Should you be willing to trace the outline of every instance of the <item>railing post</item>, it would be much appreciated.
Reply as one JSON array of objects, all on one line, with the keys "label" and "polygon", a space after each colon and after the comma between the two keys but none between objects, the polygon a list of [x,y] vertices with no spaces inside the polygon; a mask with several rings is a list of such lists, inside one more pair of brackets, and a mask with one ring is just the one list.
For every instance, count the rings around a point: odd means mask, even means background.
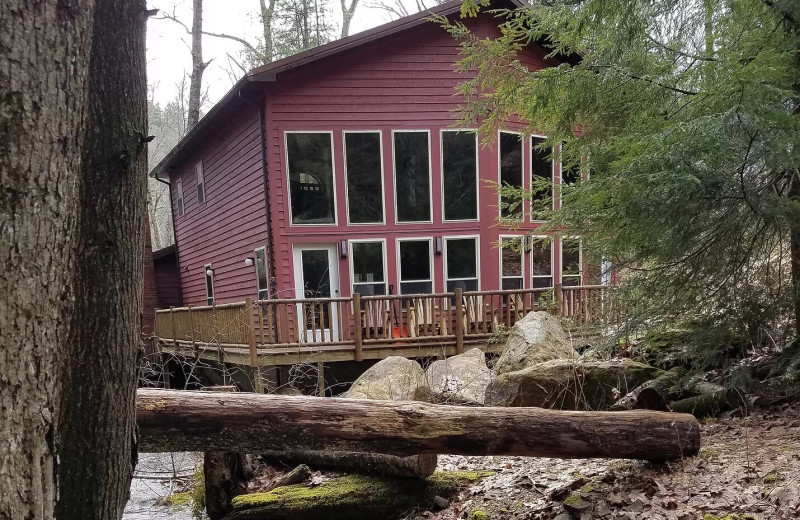
[{"label": "railing post", "polygon": [[245,305],[245,312],[246,316],[245,323],[246,328],[245,335],[249,348],[250,360],[250,365],[253,367],[258,367],[258,354],[255,335],[255,329],[253,299],[251,298],[246,298]]},{"label": "railing post", "polygon": [[454,328],[455,326],[456,346],[456,354],[462,354],[464,350],[464,323],[463,294],[461,288],[455,288],[455,302],[456,318]]},{"label": "railing post", "polygon": [[176,350],[177,354],[177,335],[175,325],[174,306],[170,306],[170,311],[171,329],[171,334],[173,342],[173,346]]},{"label": "railing post", "polygon": [[554,297],[556,308],[556,316],[563,316],[563,287],[561,283],[554,283]]},{"label": "railing post", "polygon": [[363,361],[362,340],[362,330],[361,307],[361,297],[360,293],[354,292],[352,296],[352,303],[354,322],[354,350],[355,348],[354,357],[355,361]]}]

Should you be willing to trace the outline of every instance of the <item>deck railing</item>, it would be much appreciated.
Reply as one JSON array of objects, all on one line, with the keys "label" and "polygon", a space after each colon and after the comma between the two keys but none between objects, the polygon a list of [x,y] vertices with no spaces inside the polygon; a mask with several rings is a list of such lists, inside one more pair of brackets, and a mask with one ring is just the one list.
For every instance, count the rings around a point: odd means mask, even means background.
[{"label": "deck railing", "polygon": [[248,349],[251,365],[257,365],[258,354],[270,349],[281,349],[337,346],[352,351],[354,360],[362,360],[364,348],[400,345],[453,344],[457,353],[463,352],[464,346],[486,341],[510,327],[532,310],[545,310],[581,323],[589,323],[607,315],[611,307],[610,286],[586,286],[564,287],[558,285],[551,289],[500,290],[494,291],[463,291],[459,289],[448,293],[404,295],[360,295],[344,298],[246,300],[242,302],[208,306],[171,308],[156,311],[156,336],[164,343],[198,348],[211,345],[220,348]]}]

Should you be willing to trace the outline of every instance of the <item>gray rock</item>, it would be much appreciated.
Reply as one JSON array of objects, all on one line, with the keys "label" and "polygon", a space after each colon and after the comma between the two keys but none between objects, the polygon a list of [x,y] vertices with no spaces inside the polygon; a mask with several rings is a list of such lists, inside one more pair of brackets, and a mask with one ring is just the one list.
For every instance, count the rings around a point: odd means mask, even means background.
[{"label": "gray rock", "polygon": [[501,374],[518,371],[540,363],[556,359],[577,359],[579,355],[572,346],[557,318],[544,311],[530,313],[512,327],[508,337],[502,354],[494,366],[495,374]]},{"label": "gray rock", "polygon": [[562,359],[550,361],[518,371],[499,375],[494,378],[487,388],[485,402],[486,406],[510,406],[537,407],[572,410],[601,410],[609,408],[614,402],[641,384],[658,376],[661,372],[653,367],[625,359],[599,362],[583,362]]},{"label": "gray rock", "polygon": [[424,384],[424,371],[417,361],[398,356],[390,356],[377,363],[366,371],[356,380],[348,391],[344,392],[341,396],[346,398],[401,401],[414,400],[415,395],[419,390],[420,386]]},{"label": "gray rock", "polygon": [[446,509],[449,505],[450,504],[448,500],[440,496],[435,496],[433,499],[434,506],[439,510]]},{"label": "gray rock", "polygon": [[485,390],[491,380],[491,372],[486,365],[484,353],[478,348],[474,348],[464,353],[434,362],[430,365],[425,373],[425,385],[420,388],[419,398],[430,402],[472,405],[483,405]]}]

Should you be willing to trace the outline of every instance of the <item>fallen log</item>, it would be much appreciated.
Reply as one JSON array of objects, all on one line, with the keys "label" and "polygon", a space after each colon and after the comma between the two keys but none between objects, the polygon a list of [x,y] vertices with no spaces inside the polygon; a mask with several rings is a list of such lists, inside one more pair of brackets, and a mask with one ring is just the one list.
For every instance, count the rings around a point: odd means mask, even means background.
[{"label": "fallen log", "polygon": [[434,454],[424,454],[405,457],[374,453],[295,450],[262,452],[258,457],[268,463],[292,466],[300,464],[305,464],[314,469],[327,470],[369,475],[404,477],[428,477],[435,471],[438,457]]},{"label": "fallen log", "polygon": [[723,388],[723,389],[710,393],[705,394],[680,400],[669,404],[671,410],[685,414],[690,414],[699,418],[716,416],[723,412],[740,408],[747,409],[747,403],[743,395],[736,390]]},{"label": "fallen log", "polygon": [[696,454],[700,446],[700,431],[698,421],[692,415],[647,411],[611,412],[574,412],[532,408],[462,407],[417,403],[252,394],[239,394],[139,389],[137,405],[137,421],[139,428],[139,450],[149,452],[225,450],[252,453],[281,450],[322,450],[382,453],[401,456],[429,453],[473,455],[509,455],[569,458],[621,458],[651,460],[668,460]]},{"label": "fallen log", "polygon": [[642,409],[666,411],[669,410],[668,403],[670,399],[673,388],[677,386],[680,380],[685,374],[685,369],[680,367],[676,367],[647,382],[644,383],[618,400],[610,409],[614,411],[638,409]]}]

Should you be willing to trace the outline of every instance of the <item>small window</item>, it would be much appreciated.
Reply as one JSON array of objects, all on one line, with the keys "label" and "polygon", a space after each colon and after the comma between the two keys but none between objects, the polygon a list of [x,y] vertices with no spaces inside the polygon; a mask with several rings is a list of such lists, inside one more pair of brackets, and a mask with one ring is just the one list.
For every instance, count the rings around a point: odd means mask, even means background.
[{"label": "small window", "polygon": [[353,273],[353,293],[358,293],[362,295],[386,295],[386,282],[384,270],[384,245],[383,241],[365,242],[351,241],[351,258]]},{"label": "small window", "polygon": [[522,237],[500,237],[500,244],[501,266],[501,290],[514,290],[523,288],[523,277],[522,248],[524,244],[522,242]]},{"label": "small window", "polygon": [[184,216],[184,201],[182,185],[182,180],[178,179],[176,184],[177,202],[177,210],[178,216]]},{"label": "small window", "polygon": [[553,279],[552,268],[553,264],[552,257],[552,240],[547,237],[531,237],[531,246],[530,250],[531,260],[531,288],[549,288],[553,287]]},{"label": "small window", "polygon": [[575,238],[561,240],[561,283],[565,286],[577,286],[581,285],[582,279],[582,258],[581,243],[579,239]]},{"label": "small window", "polygon": [[442,177],[444,210],[444,221],[474,220],[478,219],[477,208],[477,134],[473,131],[442,131]]},{"label": "small window", "polygon": [[431,222],[429,138],[427,132],[398,131],[393,133],[394,165],[397,222]]},{"label": "small window", "polygon": [[207,305],[213,305],[214,301],[213,269],[211,264],[206,264],[203,269],[204,269],[205,283],[206,287],[207,299]]},{"label": "small window", "polygon": [[348,222],[354,224],[384,223],[384,216],[382,174],[381,137],[380,132],[345,132],[344,136],[348,207]]},{"label": "small window", "polygon": [[459,287],[464,291],[474,291],[478,290],[477,244],[477,238],[445,238],[446,276],[446,288],[448,292],[452,292]]},{"label": "small window", "polygon": [[195,166],[195,170],[197,187],[197,194],[198,204],[204,204],[206,199],[205,196],[203,169],[202,161]]},{"label": "small window", "polygon": [[260,300],[269,298],[269,286],[266,249],[267,248],[263,247],[255,250],[255,265],[257,278],[258,294],[258,299]]},{"label": "small window", "polygon": [[400,294],[431,294],[433,291],[431,245],[431,239],[411,240],[398,241],[399,255],[399,266]]},{"label": "small window", "polygon": [[[499,166],[501,191],[509,191],[522,190],[523,184],[522,139],[520,135],[506,132],[500,132],[499,145]],[[503,194],[500,200],[500,217],[505,220],[513,220],[518,221],[522,220],[522,197]]]},{"label": "small window", "polygon": [[541,149],[540,146],[546,139],[542,137],[532,137],[531,156],[531,216],[532,220],[543,220],[545,217],[545,212],[552,207],[552,187],[553,177],[552,148]]},{"label": "small window", "polygon": [[333,174],[332,135],[326,132],[308,133],[286,133],[286,149],[289,176],[292,224],[335,224],[335,190]]}]

